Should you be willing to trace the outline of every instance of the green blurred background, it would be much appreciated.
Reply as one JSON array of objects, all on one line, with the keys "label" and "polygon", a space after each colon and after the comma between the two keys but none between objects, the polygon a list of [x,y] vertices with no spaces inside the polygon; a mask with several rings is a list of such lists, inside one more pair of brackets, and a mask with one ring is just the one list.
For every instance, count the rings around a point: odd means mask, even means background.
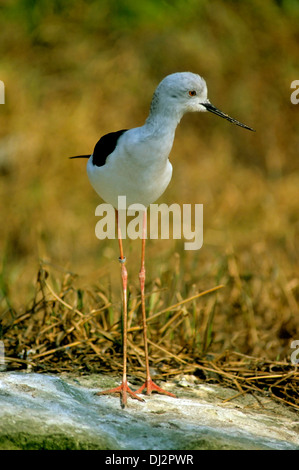
[{"label": "green blurred background", "polygon": [[[299,78],[299,4],[298,0],[252,1],[175,0],[171,1],[137,0],[52,0],[7,0],[0,3],[0,78],[5,84],[5,105],[0,105],[0,116],[1,304],[2,313],[10,308],[21,309],[32,297],[40,258],[57,267],[57,279],[63,269],[80,274],[80,283],[85,286],[95,283],[120,291],[117,242],[97,240],[94,234],[96,220],[94,212],[100,200],[89,184],[85,169],[86,161],[67,159],[73,155],[91,153],[97,140],[107,132],[142,125],[147,115],[153,91],[164,76],[176,71],[192,71],[206,78],[211,102],[225,112],[255,129],[256,133],[246,131],[210,114],[191,114],[184,117],[178,129],[171,157],[174,168],[173,180],[160,202],[200,203],[204,204],[204,246],[197,252],[183,251],[183,240],[149,241],[147,251],[148,283],[164,279],[173,268],[178,280],[176,288],[182,297],[189,295],[192,289],[210,288],[221,282],[225,284],[215,317],[215,333],[222,347],[238,347],[245,352],[260,353],[259,344],[267,345],[271,358],[289,355],[289,340],[299,338],[299,278],[298,267],[299,199],[298,194],[299,106],[291,103],[291,82]],[[130,283],[137,286],[140,243],[127,241],[126,246]],[[266,342],[261,342],[267,331],[271,331]]]}]

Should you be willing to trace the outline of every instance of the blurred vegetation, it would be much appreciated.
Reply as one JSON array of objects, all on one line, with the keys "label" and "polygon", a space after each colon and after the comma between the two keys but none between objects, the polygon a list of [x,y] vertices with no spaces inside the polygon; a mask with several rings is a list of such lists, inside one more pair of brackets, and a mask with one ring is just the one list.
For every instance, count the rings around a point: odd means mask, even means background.
[{"label": "blurred vegetation", "polygon": [[[47,263],[54,291],[62,289],[64,273],[68,271],[79,274],[72,281],[80,299],[80,310],[84,311],[83,291],[96,285],[95,291],[104,293],[114,307],[106,313],[112,316],[112,324],[120,319],[120,288],[117,243],[113,241],[100,241],[95,238],[95,208],[100,201],[87,180],[84,161],[69,161],[68,156],[91,152],[100,136],[110,131],[142,125],[147,115],[152,94],[159,81],[169,73],[189,70],[200,74],[207,80],[211,102],[230,115],[256,129],[257,133],[250,133],[212,115],[202,114],[185,116],[178,129],[171,157],[174,169],[172,182],[161,200],[167,203],[204,203],[204,246],[197,252],[183,251],[183,240],[149,241],[147,245],[147,293],[163,292],[157,305],[161,308],[222,283],[225,287],[216,294],[190,303],[185,315],[195,315],[188,327],[181,325],[187,336],[180,337],[181,345],[199,353],[220,352],[228,349],[274,360],[289,360],[292,340],[299,339],[299,279],[298,266],[299,200],[298,193],[299,107],[290,103],[291,82],[299,78],[299,4],[296,0],[258,1],[175,0],[171,1],[96,0],[8,0],[0,2],[0,78],[5,83],[6,103],[0,106],[0,176],[1,242],[0,303],[2,324],[5,331],[26,308],[35,294],[36,278],[41,259]],[[126,241],[131,297],[138,296],[138,276],[140,243]],[[19,352],[32,346],[24,339],[19,339]],[[3,335],[9,349],[12,338]],[[170,333],[169,342],[179,339]]]}]

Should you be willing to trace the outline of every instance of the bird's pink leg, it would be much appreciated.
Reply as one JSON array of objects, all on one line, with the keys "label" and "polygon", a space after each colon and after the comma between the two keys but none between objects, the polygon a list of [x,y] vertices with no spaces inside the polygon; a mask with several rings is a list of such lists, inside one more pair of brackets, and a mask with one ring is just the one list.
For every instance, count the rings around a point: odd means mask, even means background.
[{"label": "bird's pink leg", "polygon": [[144,347],[145,351],[146,373],[146,380],[144,384],[135,392],[140,394],[146,388],[146,394],[149,395],[154,391],[158,393],[168,395],[175,398],[175,395],[161,388],[153,382],[150,375],[149,360],[148,350],[147,331],[147,326],[145,306],[145,251],[146,229],[146,221],[147,219],[146,212],[145,210],[143,221],[142,249],[141,258],[141,266],[140,270],[139,275],[141,294],[141,299],[142,315],[143,325]]},{"label": "bird's pink leg", "polygon": [[105,391],[98,392],[97,395],[102,395],[106,394],[119,393],[121,400],[121,407],[124,408],[127,403],[127,395],[128,393],[131,397],[140,401],[144,401],[143,399],[137,396],[135,392],[130,389],[127,382],[127,272],[125,264],[125,258],[123,253],[122,238],[121,231],[118,222],[118,213],[116,210],[116,216],[120,254],[119,260],[121,264],[122,289],[123,291],[123,310],[122,314],[123,326],[123,377],[121,385],[115,388],[110,389]]}]

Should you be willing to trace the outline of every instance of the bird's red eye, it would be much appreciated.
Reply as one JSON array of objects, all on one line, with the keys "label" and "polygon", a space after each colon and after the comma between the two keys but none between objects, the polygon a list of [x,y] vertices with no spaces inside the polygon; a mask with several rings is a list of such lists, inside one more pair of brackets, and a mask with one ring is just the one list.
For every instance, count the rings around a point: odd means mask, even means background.
[{"label": "bird's red eye", "polygon": [[189,95],[191,96],[195,96],[196,95],[196,91],[195,90],[191,90],[190,92],[189,90]]}]

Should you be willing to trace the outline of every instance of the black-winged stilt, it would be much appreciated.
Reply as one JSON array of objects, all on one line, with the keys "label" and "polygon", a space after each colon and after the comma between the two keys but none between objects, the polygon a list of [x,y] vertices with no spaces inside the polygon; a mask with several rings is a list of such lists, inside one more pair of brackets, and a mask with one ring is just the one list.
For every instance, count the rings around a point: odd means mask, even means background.
[{"label": "black-winged stilt", "polygon": [[[176,127],[185,113],[190,112],[202,112],[209,111],[243,128],[253,131],[253,129],[232,118],[212,105],[207,97],[207,88],[205,80],[197,74],[187,72],[170,74],[164,78],[158,86],[153,95],[149,116],[143,126],[127,130],[123,130],[105,135],[97,142],[92,155],[83,155],[70,158],[88,158],[87,171],[91,184],[100,197],[115,208],[117,223],[118,221],[118,196],[126,196],[127,207],[134,203],[139,203],[146,207],[157,200],[165,191],[172,177],[172,166],[168,158],[173,144]],[[123,248],[121,231],[118,223],[118,239],[119,243],[123,297],[123,378],[120,386],[110,390],[97,393],[100,394],[120,393],[122,407],[126,406],[128,394],[133,398],[143,401],[138,395],[145,389],[148,396],[153,391],[174,397],[176,396],[162,389],[151,380],[149,365],[144,289],[145,279],[145,255],[146,211],[144,211],[141,262],[141,268],[139,274],[140,283],[146,370],[146,382],[135,392],[130,389],[127,382],[127,273]]]}]

